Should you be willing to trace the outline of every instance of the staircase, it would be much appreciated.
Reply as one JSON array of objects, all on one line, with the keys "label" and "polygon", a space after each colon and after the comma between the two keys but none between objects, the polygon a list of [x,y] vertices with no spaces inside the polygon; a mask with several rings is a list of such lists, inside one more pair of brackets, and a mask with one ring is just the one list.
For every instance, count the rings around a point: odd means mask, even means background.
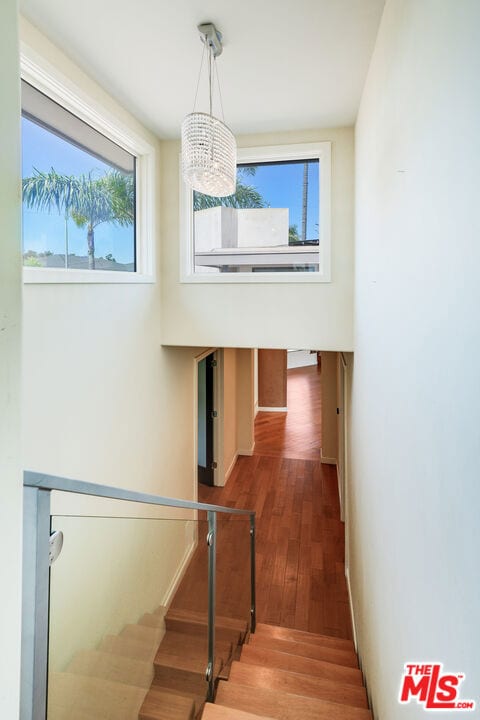
[{"label": "staircase", "polygon": [[[207,618],[205,614],[171,609],[165,617],[166,608],[160,607],[153,613],[144,614],[136,624],[126,625],[118,635],[106,635],[96,650],[83,650],[76,653],[64,672],[53,672],[49,674],[48,720],[193,720],[200,717],[205,702],[206,690],[205,672],[207,661]],[[247,633],[247,622],[216,616],[216,648],[215,677],[226,677],[225,673],[234,658],[238,656]]]},{"label": "staircase", "polygon": [[207,620],[205,614],[178,609],[159,608],[156,612],[142,616],[137,624],[128,625],[117,635],[105,636],[97,650],[77,652],[64,673],[52,673],[50,677],[48,720],[258,720],[264,718],[283,720],[372,720],[366,694],[352,641],[258,623],[255,635],[248,635],[247,622],[219,616],[216,620],[216,660],[215,675],[219,680],[214,703],[206,703]]},{"label": "staircase", "polygon": [[259,623],[254,635],[248,635],[245,622],[222,617],[216,617],[216,663],[215,676],[220,678],[214,703],[205,703],[206,618],[203,614],[171,608],[165,617],[166,633],[154,660],[155,674],[151,690],[147,695],[139,716],[139,720],[157,720],[167,710],[166,706],[161,707],[156,699],[159,692],[175,692],[193,702],[193,709],[171,708],[167,717],[177,720],[255,720],[267,718],[281,720],[372,720],[362,676],[352,641]]},{"label": "staircase", "polygon": [[215,704],[206,703],[201,720],[258,720],[262,718],[272,718],[280,720],[372,720],[366,694],[353,645],[351,641],[280,627],[258,624],[255,635],[250,636],[248,643],[243,646],[239,660],[232,661],[228,680],[219,681]]}]

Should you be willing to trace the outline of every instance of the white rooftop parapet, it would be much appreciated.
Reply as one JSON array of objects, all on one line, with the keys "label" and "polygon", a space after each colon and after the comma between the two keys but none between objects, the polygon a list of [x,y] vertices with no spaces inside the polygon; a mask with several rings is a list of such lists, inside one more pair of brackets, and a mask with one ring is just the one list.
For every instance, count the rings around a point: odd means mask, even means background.
[{"label": "white rooftop parapet", "polygon": [[284,247],[288,246],[289,226],[289,209],[284,208],[236,209],[221,206],[194,212],[195,238],[195,252],[207,252],[217,250],[221,248],[245,248]]},{"label": "white rooftop parapet", "polygon": [[248,247],[252,248],[288,246],[289,230],[289,208],[262,208],[260,209],[240,209],[237,211],[238,223],[238,247]]}]

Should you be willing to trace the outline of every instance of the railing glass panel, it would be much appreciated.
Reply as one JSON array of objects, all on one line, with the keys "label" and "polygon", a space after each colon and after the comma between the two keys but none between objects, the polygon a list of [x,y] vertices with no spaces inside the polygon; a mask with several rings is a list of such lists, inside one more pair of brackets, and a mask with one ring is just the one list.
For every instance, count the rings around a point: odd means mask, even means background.
[{"label": "railing glass panel", "polygon": [[217,527],[216,591],[215,603],[216,607],[215,630],[217,642],[224,642],[228,639],[232,644],[232,659],[238,658],[239,646],[244,640],[250,629],[251,613],[251,577],[250,554],[250,517],[246,515],[219,515]]},{"label": "railing glass panel", "polygon": [[[69,720],[73,717],[103,717],[128,718],[136,716],[144,702],[164,705],[166,711],[188,703],[200,705],[207,697],[209,686],[205,678],[208,661],[208,627],[206,623],[192,623],[192,616],[176,613],[175,592],[184,592],[191,596],[190,606],[194,616],[207,602],[195,580],[196,571],[208,576],[206,539],[208,522],[195,519],[51,516],[51,530],[63,533],[63,550],[50,568],[50,590],[49,673],[47,711],[47,720]],[[165,606],[172,601],[170,615],[165,616]],[[153,693],[146,697],[153,681]],[[198,569],[190,562],[193,557]]]},{"label": "railing glass panel", "polygon": [[25,471],[21,720],[82,720],[105,717],[126,720],[162,706],[168,715],[198,716],[205,699],[213,700],[217,678],[227,675],[229,665],[244,634],[255,626],[254,514],[248,511],[225,508]]}]

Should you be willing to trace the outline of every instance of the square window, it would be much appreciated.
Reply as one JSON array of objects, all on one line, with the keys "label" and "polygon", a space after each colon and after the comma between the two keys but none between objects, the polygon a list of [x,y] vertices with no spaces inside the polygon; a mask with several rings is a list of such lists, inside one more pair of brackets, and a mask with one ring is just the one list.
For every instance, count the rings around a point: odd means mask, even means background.
[{"label": "square window", "polygon": [[216,198],[187,190],[186,226],[187,230],[186,270],[182,279],[189,282],[259,282],[329,280],[330,236],[330,143],[319,143],[312,145],[302,145],[241,149],[238,153],[236,194],[223,198]]}]

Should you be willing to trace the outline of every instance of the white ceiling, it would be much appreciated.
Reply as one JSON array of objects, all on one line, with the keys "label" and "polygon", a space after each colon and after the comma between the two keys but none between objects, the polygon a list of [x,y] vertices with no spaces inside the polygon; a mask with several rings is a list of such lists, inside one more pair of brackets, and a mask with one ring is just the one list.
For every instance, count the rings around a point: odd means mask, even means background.
[{"label": "white ceiling", "polygon": [[[192,108],[202,52],[202,47],[196,27],[200,22],[213,21],[224,36],[224,52],[217,60],[226,122],[236,134],[350,125],[354,123],[365,78],[385,0],[189,0],[52,0],[20,0],[21,12],[49,38],[146,125],[162,138],[178,137],[181,120]],[[196,106],[198,110],[207,110],[204,92]]]}]

